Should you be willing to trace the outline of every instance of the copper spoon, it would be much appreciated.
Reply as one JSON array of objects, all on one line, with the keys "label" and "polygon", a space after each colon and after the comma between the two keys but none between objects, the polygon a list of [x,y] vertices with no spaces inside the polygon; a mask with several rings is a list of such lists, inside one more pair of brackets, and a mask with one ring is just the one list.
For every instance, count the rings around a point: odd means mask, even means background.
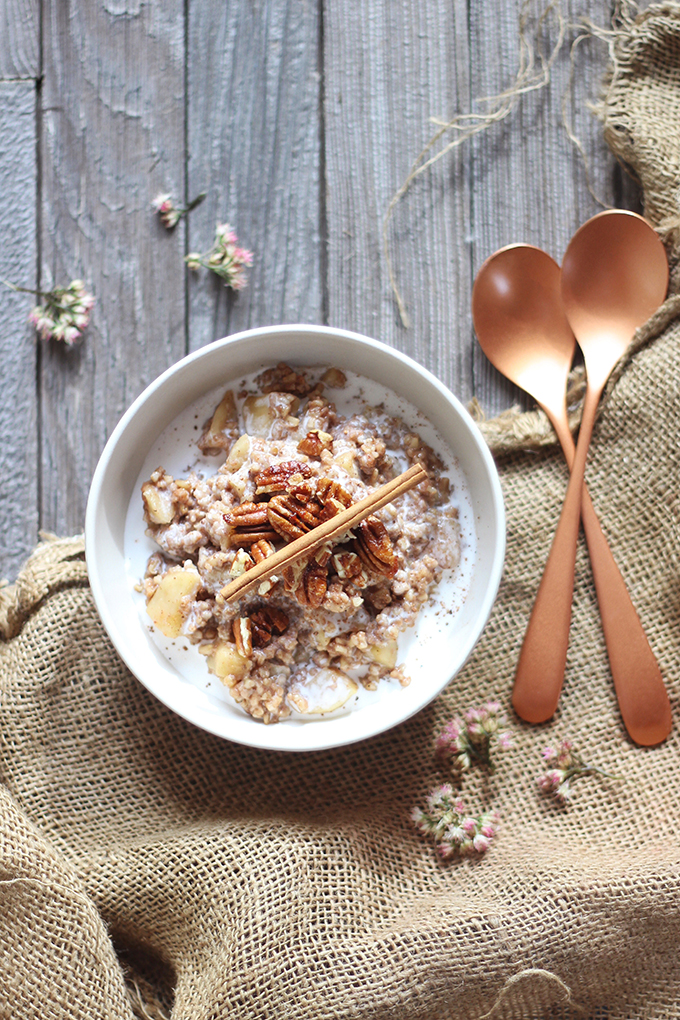
[{"label": "copper spoon", "polygon": [[[565,315],[561,300],[559,267],[547,253],[530,245],[512,245],[493,254],[480,269],[473,288],[472,303],[474,325],[480,345],[493,365],[508,378],[529,393],[543,409],[554,427],[570,469],[574,460],[575,448],[568,422],[566,403],[566,383],[577,343]],[[589,550],[613,678],[623,720],[632,739],[639,744],[653,744],[663,740],[670,730],[670,707],[661,674],[623,580],[615,563],[584,483],[581,498],[581,514]]]},{"label": "copper spoon", "polygon": [[535,723],[547,721],[555,712],[563,680],[568,642],[581,497],[587,454],[599,399],[610,372],[629,345],[636,329],[654,312],[666,294],[668,268],[664,249],[652,228],[637,214],[611,210],[589,220],[574,236],[565,256],[562,272],[562,297],[568,320],[583,350],[588,380],[577,446],[565,501],[526,632],[516,673],[513,704],[520,717]]}]

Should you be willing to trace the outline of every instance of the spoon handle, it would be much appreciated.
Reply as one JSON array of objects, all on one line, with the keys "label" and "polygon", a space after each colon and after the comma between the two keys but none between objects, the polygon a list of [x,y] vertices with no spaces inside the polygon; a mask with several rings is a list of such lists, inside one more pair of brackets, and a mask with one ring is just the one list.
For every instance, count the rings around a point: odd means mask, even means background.
[{"label": "spoon handle", "polygon": [[592,387],[588,385],[586,393],[576,453],[561,514],[524,638],[516,672],[512,703],[517,714],[529,723],[547,722],[555,712],[563,683],[568,645],[575,572],[575,563],[581,508],[581,501],[586,459],[599,398],[603,387]]},{"label": "spoon handle", "polygon": [[650,646],[620,571],[616,564],[587,490],[584,484],[581,512],[593,573],[611,670],[623,722],[632,740],[640,745],[651,746],[660,743],[669,735],[672,725],[671,706],[658,664]]},{"label": "spoon handle", "polygon": [[[653,746],[668,737],[672,724],[671,706],[659,667],[601,526],[587,488],[584,482],[581,500],[581,517],[587,542],[610,665],[623,722],[632,740],[640,745]],[[562,447],[568,466],[572,468],[575,455],[575,446],[567,421],[566,406],[558,413],[546,405],[541,405],[551,421]]]}]

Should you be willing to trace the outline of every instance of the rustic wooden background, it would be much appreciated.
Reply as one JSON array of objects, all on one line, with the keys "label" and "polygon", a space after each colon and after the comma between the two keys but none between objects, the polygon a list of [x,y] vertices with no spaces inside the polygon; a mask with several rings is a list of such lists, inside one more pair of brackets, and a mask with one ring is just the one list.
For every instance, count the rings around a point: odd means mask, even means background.
[{"label": "rustic wooden background", "polygon": [[[559,259],[573,230],[600,207],[588,191],[585,165],[562,126],[562,99],[588,159],[594,189],[603,202],[635,208],[636,193],[609,154],[587,103],[597,98],[608,58],[602,41],[587,40],[576,49],[571,93],[569,45],[578,32],[571,27],[546,89],[526,95],[511,116],[446,156],[414,184],[396,209],[390,228],[395,270],[413,325],[401,325],[382,254],[381,227],[391,198],[434,129],[430,117],[450,119],[512,83],[518,63],[520,0],[134,0],[0,0],[0,277],[20,285],[47,288],[81,276],[96,296],[96,307],[83,344],[75,349],[37,341],[27,321],[32,299],[3,288],[0,325],[3,389],[0,411],[2,577],[12,578],[42,530],[68,535],[82,530],[88,485],[104,443],[123,411],[155,376],[189,351],[242,328],[286,322],[326,323],[363,332],[405,351],[428,366],[465,402],[475,394],[489,415],[509,405],[520,395],[498,376],[475,345],[469,300],[474,274],[486,256],[503,244],[521,240],[541,245]],[[228,220],[255,255],[247,290],[234,298],[215,277],[189,274],[182,261],[186,251],[210,247],[216,220]],[[206,201],[171,234],[155,219],[150,202],[159,191],[171,191],[181,201],[206,190]],[[611,4],[602,0],[561,0],[564,17],[574,25],[586,17],[604,28],[611,24]],[[549,17],[543,34],[546,50],[556,41],[556,19]]]}]

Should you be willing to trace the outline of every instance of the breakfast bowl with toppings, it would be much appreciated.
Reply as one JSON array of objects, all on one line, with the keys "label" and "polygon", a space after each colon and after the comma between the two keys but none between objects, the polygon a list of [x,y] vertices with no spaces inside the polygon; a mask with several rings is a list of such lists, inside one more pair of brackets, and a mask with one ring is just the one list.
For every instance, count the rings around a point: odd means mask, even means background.
[{"label": "breakfast bowl with toppings", "polygon": [[287,750],[309,750],[351,743],[392,727],[426,705],[461,670],[487,621],[500,580],[504,549],[504,515],[497,473],[479,431],[457,400],[424,368],[380,343],[347,331],[311,326],[284,326],[249,331],[211,344],[171,368],[139,397],[113,432],[94,475],[86,514],[86,555],[93,594],[104,626],[129,668],[155,696],[190,721],[223,737],[250,745]]}]

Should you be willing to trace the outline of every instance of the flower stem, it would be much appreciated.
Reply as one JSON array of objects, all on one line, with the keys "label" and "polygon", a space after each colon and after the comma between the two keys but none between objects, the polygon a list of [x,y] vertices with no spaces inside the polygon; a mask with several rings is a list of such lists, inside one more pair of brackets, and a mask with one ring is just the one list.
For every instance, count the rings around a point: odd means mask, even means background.
[{"label": "flower stem", "polygon": [[186,209],[182,210],[182,214],[187,214],[201,204],[206,197],[206,192],[201,192],[189,203]]}]

